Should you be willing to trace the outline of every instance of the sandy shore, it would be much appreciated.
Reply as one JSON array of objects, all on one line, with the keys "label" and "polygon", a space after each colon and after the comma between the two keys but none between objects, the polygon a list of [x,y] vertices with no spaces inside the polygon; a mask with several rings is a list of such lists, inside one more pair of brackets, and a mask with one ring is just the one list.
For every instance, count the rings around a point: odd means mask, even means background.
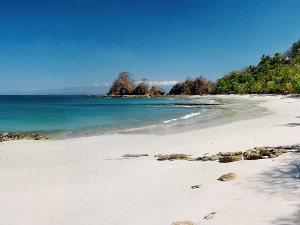
[{"label": "sandy shore", "polygon": [[[274,97],[227,96],[226,98],[238,98],[262,100],[261,106],[273,113],[253,119],[232,122],[228,124],[180,133],[164,135],[119,134],[54,141],[14,141],[0,143],[0,200],[0,224],[10,225],[29,224],[112,225],[171,225],[172,222],[189,220],[197,224],[258,224],[300,224],[300,154],[287,153],[277,158],[251,161],[242,161],[224,164],[216,162],[182,161],[157,161],[153,155],[160,154],[185,153],[197,157],[206,153],[213,154],[219,152],[246,150],[255,147],[300,144],[300,98]],[[224,182],[216,180],[221,174],[235,172],[237,177],[234,181]],[[129,159],[122,159],[122,155],[127,154],[148,154],[151,156]],[[212,212],[217,212],[212,219],[206,220],[202,218]],[[203,185],[198,189],[190,189],[194,185]]]}]

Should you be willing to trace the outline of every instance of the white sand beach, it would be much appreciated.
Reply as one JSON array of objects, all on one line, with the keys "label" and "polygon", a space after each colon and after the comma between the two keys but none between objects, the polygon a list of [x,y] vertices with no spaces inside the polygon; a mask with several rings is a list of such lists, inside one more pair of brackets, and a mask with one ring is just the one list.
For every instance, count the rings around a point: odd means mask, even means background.
[{"label": "white sand beach", "polygon": [[[45,225],[51,224],[63,225],[170,225],[176,221],[192,221],[196,224],[242,224],[246,225],[277,224],[300,224],[300,153],[287,153],[273,159],[249,160],[227,163],[178,160],[174,161],[157,161],[154,155],[180,153],[189,154],[193,157],[202,156],[206,153],[212,154],[230,151],[244,151],[256,147],[300,144],[300,98],[281,96],[250,96],[225,96],[221,98],[236,98],[250,100],[262,100],[261,106],[267,108],[270,113],[257,118],[232,122],[227,124],[190,131],[166,135],[126,134],[117,134],[62,140],[32,141],[9,141],[0,143],[0,225],[30,225],[34,224]],[[217,181],[218,176],[230,172],[236,173],[237,179],[227,182]],[[141,157],[129,159],[121,158],[125,154],[149,154],[149,157]],[[213,218],[207,220],[203,218],[211,212],[216,212]],[[197,189],[190,189],[194,185],[202,185]]]}]

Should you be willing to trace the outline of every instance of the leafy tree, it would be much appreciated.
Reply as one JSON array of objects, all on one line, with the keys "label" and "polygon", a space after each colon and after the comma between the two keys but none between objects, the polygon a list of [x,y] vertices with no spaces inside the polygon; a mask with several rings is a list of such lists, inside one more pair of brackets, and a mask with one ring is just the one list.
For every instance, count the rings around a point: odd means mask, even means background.
[{"label": "leafy tree", "polygon": [[283,54],[277,53],[272,57],[266,55],[262,55],[261,59],[258,66],[250,66],[239,71],[233,71],[229,73],[222,78],[217,81],[216,87],[214,92],[217,93],[284,93],[290,93],[294,92],[299,93],[298,88],[298,79],[296,74],[300,74],[300,40],[298,40],[290,49]]},{"label": "leafy tree", "polygon": [[294,93],[300,94],[300,74],[298,74],[300,73],[296,74],[293,78],[291,83],[294,91]]}]

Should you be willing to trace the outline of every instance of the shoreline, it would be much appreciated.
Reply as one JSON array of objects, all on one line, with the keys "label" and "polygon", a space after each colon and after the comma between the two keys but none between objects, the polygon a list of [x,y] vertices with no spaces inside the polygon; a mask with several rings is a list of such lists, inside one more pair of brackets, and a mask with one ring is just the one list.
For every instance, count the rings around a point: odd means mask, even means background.
[{"label": "shoreline", "polygon": [[[170,224],[176,221],[192,221],[196,224],[300,224],[299,214],[300,184],[295,164],[300,166],[300,154],[287,153],[274,159],[254,160],[246,160],[228,163],[189,161],[157,161],[153,156],[181,153],[197,157],[224,152],[245,151],[255,147],[293,145],[299,144],[300,120],[300,99],[283,96],[229,96],[237,99],[264,100],[259,105],[267,108],[271,113],[260,117],[235,121],[217,126],[166,135],[140,134],[116,134],[60,140],[30,141],[23,140],[0,143],[0,150],[2,154],[0,166],[0,179],[2,202],[0,219],[6,224],[104,224],[112,225],[125,224],[137,225]],[[236,179],[228,182],[217,181],[220,176],[231,172],[236,173]],[[147,154],[150,156],[125,159],[121,157],[127,154]],[[209,221],[203,218],[212,212],[216,212]],[[190,188],[197,185],[201,187],[194,189]]]},{"label": "shoreline", "polygon": [[[258,106],[261,100],[257,101],[239,98],[228,95],[211,95],[201,96],[185,96],[184,99],[196,99],[200,100],[200,103],[171,103],[170,105],[190,107],[195,109],[199,108],[200,111],[194,112],[188,112],[184,116],[178,117],[170,117],[163,121],[158,121],[147,124],[136,124],[136,127],[130,127],[128,128],[124,127],[116,128],[113,130],[102,130],[101,127],[89,127],[72,130],[60,131],[39,131],[37,132],[31,131],[20,134],[18,130],[11,134],[29,135],[34,134],[46,134],[51,140],[64,140],[77,138],[117,134],[146,134],[163,135],[186,132],[188,131],[202,129],[214,126],[217,126],[239,120],[243,120],[263,116],[268,113],[265,108]],[[201,104],[201,99],[209,101]]]}]

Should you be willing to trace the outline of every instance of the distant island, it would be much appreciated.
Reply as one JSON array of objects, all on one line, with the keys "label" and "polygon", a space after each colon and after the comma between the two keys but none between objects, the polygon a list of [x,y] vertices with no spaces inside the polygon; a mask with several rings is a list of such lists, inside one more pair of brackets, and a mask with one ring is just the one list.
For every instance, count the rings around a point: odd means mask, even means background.
[{"label": "distant island", "polygon": [[[134,82],[130,73],[128,72],[124,72],[120,73],[117,79],[113,83],[106,97],[156,97],[177,96],[202,95],[213,94],[293,94],[291,93],[300,94],[300,39],[282,54],[276,53],[273,58],[268,55],[263,55],[258,65],[256,66],[250,66],[243,69],[230,72],[220,79],[218,79],[215,83],[201,76],[194,79],[190,78],[183,82],[179,82],[173,86],[168,94],[161,88],[157,86],[153,86],[149,89],[149,83],[146,78],[139,82]],[[89,96],[92,97],[101,97],[99,96]]]},{"label": "distant island", "polygon": [[[131,77],[131,74],[128,72],[123,72],[119,74],[117,79],[113,82],[112,86],[106,96],[109,97],[166,97],[167,95],[165,90],[157,86],[152,86],[149,90],[149,84],[148,80],[144,79],[139,82],[138,81],[136,87],[134,81]],[[203,77],[199,77],[195,79],[189,78],[184,82],[179,82],[172,87],[168,95],[200,95],[209,94],[213,93],[215,87],[215,83],[211,81],[207,80]],[[94,95],[90,97],[95,97]]]}]

